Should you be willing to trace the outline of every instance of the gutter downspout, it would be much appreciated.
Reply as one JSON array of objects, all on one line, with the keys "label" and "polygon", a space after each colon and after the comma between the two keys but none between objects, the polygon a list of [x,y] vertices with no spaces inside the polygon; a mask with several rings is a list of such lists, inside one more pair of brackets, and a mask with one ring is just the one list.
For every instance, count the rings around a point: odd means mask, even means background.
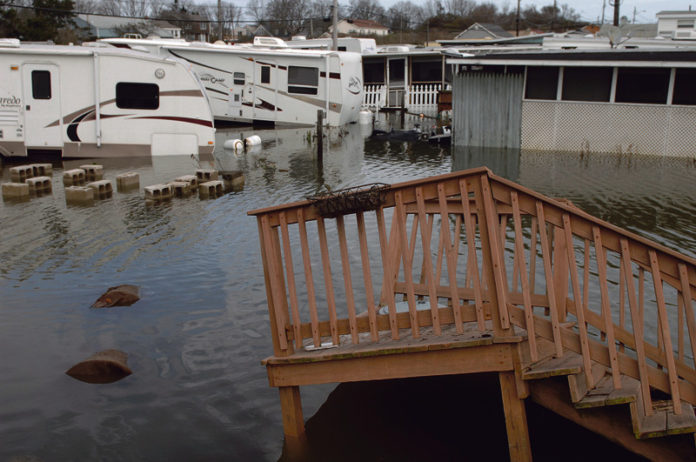
[{"label": "gutter downspout", "polygon": [[96,141],[97,148],[101,148],[101,137],[100,114],[100,89],[99,66],[99,54],[95,51],[93,51],[93,58],[94,56],[93,65],[94,91],[95,105],[95,119]]},{"label": "gutter downspout", "polygon": [[330,88],[330,68],[329,70],[330,59],[333,53],[326,55],[325,60],[326,71],[325,74],[326,81],[325,82],[325,93],[326,93],[325,104],[326,118],[325,123],[328,127],[329,123],[329,110]]}]

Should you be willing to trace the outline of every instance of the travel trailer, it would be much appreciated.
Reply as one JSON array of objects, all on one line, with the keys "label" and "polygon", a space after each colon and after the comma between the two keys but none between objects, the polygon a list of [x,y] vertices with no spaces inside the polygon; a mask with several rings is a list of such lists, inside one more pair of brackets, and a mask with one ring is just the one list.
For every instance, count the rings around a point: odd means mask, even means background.
[{"label": "travel trailer", "polygon": [[334,127],[357,121],[363,92],[361,55],[354,53],[334,52],[323,50],[297,50],[288,48],[283,40],[267,37],[256,37],[253,45],[229,45],[220,43],[212,44],[179,40],[151,39],[138,40],[122,38],[100,40],[115,46],[147,51],[158,56],[172,56],[188,61],[204,85],[216,120],[247,123],[256,122],[268,122],[280,125],[316,125],[318,109],[324,109],[326,123]]},{"label": "travel trailer", "polygon": [[215,132],[211,111],[201,83],[185,64],[179,61],[106,46],[67,46],[22,44],[16,39],[0,39],[0,154],[9,157],[23,157],[34,151],[53,152],[65,158],[114,157],[213,153]]},{"label": "travel trailer", "polygon": [[[371,38],[341,37],[337,39],[337,51],[357,52],[364,55],[378,52],[375,39]],[[306,39],[302,36],[296,36],[286,43],[289,48],[312,50],[321,49],[330,50],[333,42],[331,38]]]}]

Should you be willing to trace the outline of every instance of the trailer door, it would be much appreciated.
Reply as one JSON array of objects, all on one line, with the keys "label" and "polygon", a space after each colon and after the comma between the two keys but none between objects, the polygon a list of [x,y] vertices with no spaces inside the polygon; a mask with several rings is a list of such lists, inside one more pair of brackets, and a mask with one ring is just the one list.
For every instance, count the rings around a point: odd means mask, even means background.
[{"label": "trailer door", "polygon": [[62,126],[60,106],[59,75],[58,67],[50,64],[25,64],[23,68],[23,76],[25,120],[25,143],[28,148],[59,148],[63,147],[62,134]]}]

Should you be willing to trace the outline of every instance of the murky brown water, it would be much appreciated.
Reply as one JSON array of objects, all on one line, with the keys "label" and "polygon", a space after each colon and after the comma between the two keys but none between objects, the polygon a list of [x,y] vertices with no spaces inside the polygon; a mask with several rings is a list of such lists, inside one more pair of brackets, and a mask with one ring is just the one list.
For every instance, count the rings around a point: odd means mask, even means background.
[{"label": "murky brown water", "polygon": [[[366,140],[358,125],[332,132],[325,155],[323,179],[318,178],[312,147],[306,141],[307,129],[256,131],[264,141],[261,150],[237,156],[219,148],[214,161],[201,161],[187,157],[112,161],[100,160],[109,179],[130,169],[140,174],[141,187],[193,172],[199,166],[243,170],[247,178],[244,189],[213,201],[182,199],[154,207],[146,206],[141,193],[117,194],[93,207],[66,207],[61,179],[63,170],[86,162],[72,161],[54,169],[54,193],[22,204],[0,202],[0,461],[28,455],[44,460],[276,460],[281,453],[282,431],[277,392],[269,387],[260,360],[271,353],[256,223],[246,212],[259,207],[301,199],[316,192],[323,182],[333,189],[374,182],[390,183],[487,164],[497,173],[546,194],[565,197],[591,213],[691,255],[696,255],[696,168],[687,161],[575,154],[493,153],[443,149],[428,145]],[[70,378],[63,372],[80,360],[106,347],[127,351],[133,375],[111,385],[89,385]],[[98,310],[88,307],[107,287],[123,283],[139,284],[143,299],[131,307]],[[304,414],[311,417],[334,387],[303,387]],[[240,137],[240,130],[220,130],[217,141],[220,148],[225,139]],[[7,166],[3,167],[1,180],[10,181]]]}]

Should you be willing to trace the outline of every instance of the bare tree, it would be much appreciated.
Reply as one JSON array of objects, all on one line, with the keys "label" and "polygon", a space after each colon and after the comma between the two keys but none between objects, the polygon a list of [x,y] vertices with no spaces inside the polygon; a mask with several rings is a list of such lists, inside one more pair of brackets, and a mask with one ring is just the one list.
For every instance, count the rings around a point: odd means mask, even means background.
[{"label": "bare tree", "polygon": [[443,5],[445,12],[451,14],[458,16],[468,16],[471,12],[476,6],[476,3],[472,0],[444,0]]},{"label": "bare tree", "polygon": [[349,16],[354,19],[366,19],[373,20],[380,22],[385,19],[386,13],[383,7],[375,0],[350,0]]},{"label": "bare tree", "polygon": [[265,15],[265,11],[264,4],[263,0],[248,0],[246,7],[247,9],[247,14],[255,21],[259,23],[264,19]]},{"label": "bare tree", "polygon": [[265,12],[268,23],[272,30],[270,31],[276,35],[280,35],[291,36],[303,30],[306,19],[310,10],[307,0],[269,0]]}]

